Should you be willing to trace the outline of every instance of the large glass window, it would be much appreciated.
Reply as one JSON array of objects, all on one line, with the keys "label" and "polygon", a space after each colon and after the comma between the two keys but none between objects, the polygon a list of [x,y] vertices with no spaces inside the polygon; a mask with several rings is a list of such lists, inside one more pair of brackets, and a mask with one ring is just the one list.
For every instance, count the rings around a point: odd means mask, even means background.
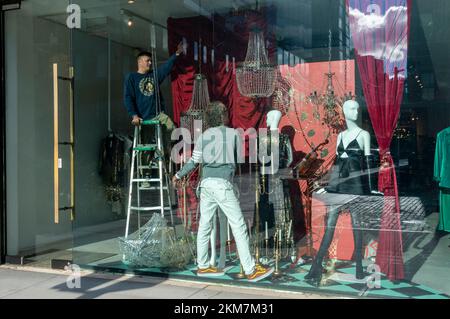
[{"label": "large glass window", "polygon": [[[197,241],[202,213],[196,191],[208,168],[191,173],[184,184],[173,187],[169,179],[191,159],[194,135],[184,152],[170,152],[180,139],[169,142],[166,127],[172,123],[194,133],[193,122],[203,118],[207,101],[221,101],[228,109],[229,126],[244,130],[244,161],[238,165],[232,182],[236,185],[252,258],[266,267],[274,267],[275,274],[254,284],[276,289],[313,290],[373,297],[447,298],[450,293],[448,245],[449,220],[448,201],[448,131],[450,115],[447,49],[448,5],[446,1],[342,1],[282,0],[224,2],[215,0],[153,1],[29,1],[23,2],[21,10],[6,13],[7,231],[9,261],[19,256],[35,266],[52,267],[69,262],[91,268],[166,275],[182,278],[225,282],[246,280],[238,259],[235,235],[221,212],[214,218],[208,258],[213,265],[228,271],[221,277],[197,276]],[[163,151],[154,152],[151,145],[134,147],[133,115],[163,123]],[[279,158],[277,169],[262,157],[254,163],[255,137],[259,148],[269,140],[251,129],[271,129],[271,142],[278,131]],[[157,144],[157,128],[141,126],[142,144]],[[134,150],[138,159],[132,166]],[[151,184],[161,176],[161,184]]]}]

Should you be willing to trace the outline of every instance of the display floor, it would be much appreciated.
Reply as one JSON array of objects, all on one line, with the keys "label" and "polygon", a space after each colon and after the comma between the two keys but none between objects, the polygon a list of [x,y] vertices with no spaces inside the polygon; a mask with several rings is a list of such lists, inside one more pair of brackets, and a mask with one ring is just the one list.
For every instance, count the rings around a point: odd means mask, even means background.
[{"label": "display floor", "polygon": [[[159,276],[239,286],[252,286],[291,291],[306,291],[346,295],[350,297],[411,298],[425,299],[430,298],[448,299],[450,295],[450,279],[447,272],[450,267],[449,251],[450,247],[450,234],[435,232],[439,216],[430,198],[401,196],[400,200],[402,209],[401,214],[403,237],[405,280],[394,283],[381,275],[380,280],[380,287],[369,288],[366,282],[357,280],[353,277],[354,267],[348,258],[340,258],[339,255],[348,255],[347,249],[352,254],[352,245],[351,225],[345,216],[338,226],[343,229],[337,237],[338,262],[334,273],[319,288],[312,286],[303,280],[311,264],[298,265],[292,269],[288,262],[282,263],[283,276],[256,283],[250,283],[245,280],[236,278],[240,266],[234,264],[225,276],[213,278],[202,278],[195,276],[196,265],[188,265],[183,271],[153,268],[133,268],[122,263],[122,256],[119,250],[119,237],[124,235],[125,223],[124,219],[89,227],[79,227],[74,230],[72,245],[67,242],[67,249],[49,251],[33,258],[30,266],[51,267],[51,259],[64,259],[71,260],[82,267],[103,271],[135,273],[140,275]],[[314,244],[317,250],[317,239],[325,227],[323,216],[330,207],[344,207],[360,212],[365,230],[365,244],[377,238],[380,212],[383,206],[382,196],[369,197],[335,194],[314,194],[312,203]],[[252,221],[254,210],[254,193],[250,178],[242,178],[240,183],[241,195],[241,207],[246,221]],[[275,192],[270,195],[277,211],[280,196]],[[132,219],[132,230],[136,229],[136,220]],[[365,262],[366,267],[368,264],[369,257]]]},{"label": "display floor", "polygon": [[354,278],[354,268],[353,264],[345,263],[338,265],[333,275],[326,279],[322,286],[318,287],[313,286],[304,281],[304,277],[309,269],[311,265],[303,265],[292,268],[290,263],[283,263],[281,267],[282,273],[281,277],[272,277],[256,283],[251,283],[244,279],[237,278],[240,271],[239,264],[235,263],[227,264],[227,266],[232,266],[224,276],[211,278],[199,277],[196,276],[196,265],[190,265],[184,270],[179,271],[175,270],[155,268],[135,268],[127,266],[119,260],[120,256],[107,260],[91,263],[83,266],[92,269],[107,270],[113,272],[124,272],[140,275],[163,276],[174,278],[240,286],[253,286],[271,289],[294,291],[306,291],[318,293],[339,294],[343,294],[352,297],[385,298],[441,299],[450,299],[450,296],[442,293],[426,286],[408,281],[400,281],[396,283],[391,282],[383,276],[380,276],[379,287],[369,288],[365,280],[358,280]]},{"label": "display floor", "polygon": [[[119,242],[118,237],[122,235],[122,220],[111,223],[108,228],[103,224],[103,231],[110,227],[109,238],[102,238],[97,241],[90,239],[70,250],[62,251],[50,251],[46,254],[39,255],[29,266],[50,268],[52,259],[72,259],[74,263],[84,268],[110,272],[175,278],[238,286],[251,286],[290,291],[305,291],[345,295],[351,297],[388,298],[449,299],[450,291],[450,281],[448,274],[450,260],[448,256],[450,240],[450,234],[437,234],[433,232],[415,233],[408,234],[404,243],[405,273],[407,280],[394,283],[381,275],[379,288],[370,289],[364,281],[354,279],[354,267],[352,263],[345,261],[336,263],[335,273],[331,276],[318,288],[310,285],[303,279],[310,267],[309,263],[291,268],[288,262],[282,264],[283,277],[273,278],[257,283],[250,283],[243,279],[235,278],[241,268],[236,264],[230,264],[231,268],[224,277],[208,278],[201,278],[196,276],[196,266],[192,264],[187,266],[185,270],[176,270],[152,268],[133,268],[122,263],[122,256],[119,251]],[[438,220],[438,214],[434,213],[425,217],[426,223],[429,227],[434,227]],[[98,229],[92,229],[84,233],[91,233],[95,231],[98,237]]]}]

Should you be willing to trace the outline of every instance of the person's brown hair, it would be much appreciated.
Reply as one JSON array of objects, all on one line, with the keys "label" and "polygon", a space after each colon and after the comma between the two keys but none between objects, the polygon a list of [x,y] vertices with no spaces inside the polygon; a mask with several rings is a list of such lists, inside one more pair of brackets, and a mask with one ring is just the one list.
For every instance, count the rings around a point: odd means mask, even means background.
[{"label": "person's brown hair", "polygon": [[228,110],[227,108],[222,102],[218,101],[214,101],[209,103],[206,110],[205,115],[205,119],[207,127],[215,127],[228,124]]},{"label": "person's brown hair", "polygon": [[152,54],[151,53],[146,51],[143,51],[139,53],[137,57],[137,60],[141,59],[139,58],[146,56],[144,57],[149,57],[150,59],[152,58]]}]

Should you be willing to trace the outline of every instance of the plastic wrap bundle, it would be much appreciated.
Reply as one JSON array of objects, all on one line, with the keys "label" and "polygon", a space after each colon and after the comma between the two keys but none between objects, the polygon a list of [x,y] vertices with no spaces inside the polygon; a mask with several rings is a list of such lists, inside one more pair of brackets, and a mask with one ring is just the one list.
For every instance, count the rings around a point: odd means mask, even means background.
[{"label": "plastic wrap bundle", "polygon": [[186,266],[192,259],[192,256],[188,241],[184,238],[178,240],[175,235],[174,228],[167,227],[162,231],[161,242],[161,248],[160,261],[161,267],[182,268]]},{"label": "plastic wrap bundle", "polygon": [[154,214],[150,220],[142,227],[137,231],[126,238],[122,237],[119,240],[120,249],[123,255],[123,261],[128,264],[135,266],[145,266],[142,263],[143,259],[143,255],[145,255],[146,263],[152,266],[148,267],[159,266],[159,259],[161,247],[161,230],[167,227],[166,221],[158,214]]},{"label": "plastic wrap bundle", "polygon": [[192,256],[188,241],[184,239],[177,239],[173,228],[167,226],[167,222],[162,218],[160,214],[154,214],[150,220],[138,231],[130,235],[126,238],[119,238],[120,249],[123,255],[123,261],[131,266],[140,267],[156,267],[183,268],[192,260]]}]

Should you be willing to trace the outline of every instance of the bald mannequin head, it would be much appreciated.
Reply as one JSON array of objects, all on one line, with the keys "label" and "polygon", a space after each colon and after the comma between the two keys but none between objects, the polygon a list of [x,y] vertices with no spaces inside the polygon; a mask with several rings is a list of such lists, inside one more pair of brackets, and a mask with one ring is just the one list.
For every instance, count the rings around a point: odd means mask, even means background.
[{"label": "bald mannequin head", "polygon": [[[343,111],[347,126],[347,129],[338,135],[337,146],[338,147],[341,139],[344,145],[348,145],[352,140],[356,139],[360,147],[364,152],[365,155],[370,155],[370,134],[366,131],[361,129],[356,122],[358,118],[359,104],[353,100],[349,100],[344,103],[343,107]],[[345,157],[346,153],[341,156]]]},{"label": "bald mannequin head", "polygon": [[359,103],[353,100],[349,100],[345,102],[343,106],[343,112],[346,120],[349,121],[356,121],[358,117]]},{"label": "bald mannequin head", "polygon": [[266,123],[267,127],[271,130],[277,130],[282,114],[280,111],[276,110],[272,110],[267,113],[266,119]]}]

